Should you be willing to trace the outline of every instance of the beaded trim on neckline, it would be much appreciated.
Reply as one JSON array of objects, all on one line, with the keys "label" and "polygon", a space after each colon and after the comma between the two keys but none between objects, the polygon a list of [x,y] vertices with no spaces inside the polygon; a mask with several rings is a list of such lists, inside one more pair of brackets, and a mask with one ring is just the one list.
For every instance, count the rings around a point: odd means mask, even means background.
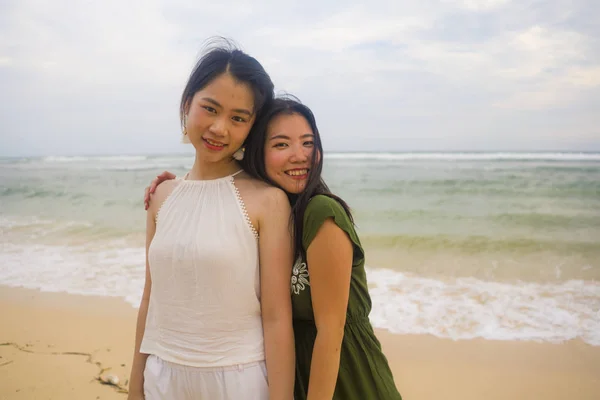
[{"label": "beaded trim on neckline", "polygon": [[230,179],[234,177],[243,171],[243,169],[241,169],[231,174],[227,175],[223,177],[211,179],[197,179],[193,180],[187,179],[189,175],[189,172],[185,174],[183,178],[180,179],[184,182],[199,183],[208,182],[212,182]]}]

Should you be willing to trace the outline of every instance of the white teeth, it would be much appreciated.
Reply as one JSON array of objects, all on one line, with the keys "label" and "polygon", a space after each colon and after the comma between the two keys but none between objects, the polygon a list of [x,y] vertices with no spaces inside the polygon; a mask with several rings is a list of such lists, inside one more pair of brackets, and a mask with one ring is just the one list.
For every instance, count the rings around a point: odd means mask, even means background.
[{"label": "white teeth", "polygon": [[287,174],[291,176],[299,176],[304,175],[308,173],[308,170],[306,169],[302,169],[300,170],[286,171],[286,175]]},{"label": "white teeth", "polygon": [[214,142],[213,141],[209,139],[205,139],[210,145],[215,146],[222,147],[225,145],[220,143]]}]

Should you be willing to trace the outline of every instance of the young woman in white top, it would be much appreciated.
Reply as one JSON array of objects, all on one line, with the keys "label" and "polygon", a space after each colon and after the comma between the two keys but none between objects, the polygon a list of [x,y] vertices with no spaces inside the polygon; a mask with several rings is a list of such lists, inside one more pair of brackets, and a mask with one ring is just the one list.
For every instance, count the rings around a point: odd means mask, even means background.
[{"label": "young woman in white top", "polygon": [[213,49],[203,56],[195,67],[183,92],[180,109],[184,139],[192,144],[196,151],[193,167],[184,178],[166,182],[157,189],[147,213],[146,280],[138,317],[135,350],[129,388],[129,399],[162,399],[185,400],[292,399],[294,382],[294,347],[289,282],[293,258],[293,248],[289,223],[290,207],[285,192],[251,177],[243,171],[237,160],[243,156],[243,146],[257,117],[273,97],[273,83],[257,60],[238,50],[222,47]]}]

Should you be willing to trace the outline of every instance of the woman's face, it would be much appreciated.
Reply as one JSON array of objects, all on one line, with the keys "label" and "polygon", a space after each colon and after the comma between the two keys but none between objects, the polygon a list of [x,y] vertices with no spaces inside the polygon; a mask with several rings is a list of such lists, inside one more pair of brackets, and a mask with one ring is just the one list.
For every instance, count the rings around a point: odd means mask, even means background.
[{"label": "woman's face", "polygon": [[288,193],[298,194],[305,189],[309,173],[314,150],[314,134],[307,120],[301,114],[282,114],[275,117],[268,125],[265,146],[265,167],[268,177]]},{"label": "woman's face", "polygon": [[210,162],[230,161],[233,154],[241,147],[248,135],[255,118],[254,109],[254,98],[252,90],[247,84],[238,82],[229,73],[223,73],[202,89],[195,93],[188,107],[186,118],[186,131],[190,141],[194,146],[198,155]]}]

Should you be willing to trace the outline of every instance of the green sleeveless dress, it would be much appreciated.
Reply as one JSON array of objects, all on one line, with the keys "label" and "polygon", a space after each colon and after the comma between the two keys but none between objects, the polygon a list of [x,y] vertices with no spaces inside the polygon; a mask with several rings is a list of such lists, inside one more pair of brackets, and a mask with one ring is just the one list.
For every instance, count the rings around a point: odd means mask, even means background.
[{"label": "green sleeveless dress", "polygon": [[[386,358],[382,352],[380,343],[376,337],[368,317],[371,309],[371,301],[368,291],[366,275],[364,267],[365,259],[363,250],[353,225],[344,209],[335,199],[322,195],[316,195],[309,203],[304,215],[303,248],[307,249],[321,226],[327,218],[332,218],[337,225],[348,234],[353,243],[354,253],[347,316],[341,351],[339,372],[333,400],[402,400],[397,390]],[[296,359],[295,400],[303,400],[307,397],[312,354],[317,332],[312,308],[309,269],[305,260],[298,260],[294,266],[291,280]]]}]

